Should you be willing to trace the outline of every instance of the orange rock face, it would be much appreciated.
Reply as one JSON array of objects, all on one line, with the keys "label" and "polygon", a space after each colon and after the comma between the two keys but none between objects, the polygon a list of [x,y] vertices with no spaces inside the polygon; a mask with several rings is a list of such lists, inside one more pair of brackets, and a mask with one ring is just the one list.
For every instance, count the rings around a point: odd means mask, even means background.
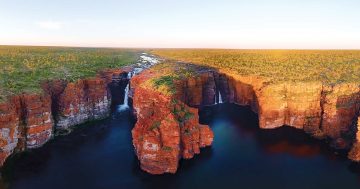
[{"label": "orange rock face", "polygon": [[20,120],[20,105],[21,107],[20,101],[20,97],[15,97],[8,100],[11,102],[7,103],[4,103],[0,104],[0,159],[0,165],[2,165],[7,157],[12,153],[13,153],[15,149],[17,146],[19,140]]},{"label": "orange rock face", "polygon": [[53,123],[51,113],[51,100],[49,95],[22,95],[11,98],[8,103],[4,103],[0,104],[0,153],[0,165],[2,165],[8,156],[17,151],[21,151],[27,148],[33,148],[41,146],[51,138],[52,134],[52,129]]},{"label": "orange rock face", "polygon": [[110,93],[107,88],[107,84],[104,80],[99,78],[93,79],[81,80],[75,83],[68,83],[63,92],[59,97],[58,105],[59,104],[58,114],[56,118],[57,123],[56,128],[67,128],[72,126],[77,125],[86,121],[104,118],[108,116],[110,111],[111,102],[111,98]]},{"label": "orange rock face", "polygon": [[[144,87],[141,84],[153,76],[150,71],[146,71],[138,76],[136,76],[132,79],[133,99],[133,104],[137,117],[137,122],[132,132],[134,146],[142,169],[152,174],[175,173],[178,167],[178,163],[181,157],[187,159],[191,158],[196,154],[200,153],[200,148],[211,145],[213,138],[213,134],[211,130],[208,126],[199,124],[197,109],[189,107],[181,101],[180,97],[184,93],[178,93],[179,96],[175,95],[165,95],[153,89]],[[181,91],[182,83],[177,83],[177,89]],[[193,100],[198,97],[192,97]]]},{"label": "orange rock face", "polygon": [[[137,122],[132,132],[134,147],[142,169],[152,174],[175,173],[178,167],[178,163],[181,158],[188,159],[200,153],[200,148],[210,146],[213,140],[213,133],[208,126],[199,124],[198,107],[210,105],[221,102],[235,103],[241,105],[248,106],[259,115],[259,126],[264,129],[272,129],[286,125],[301,129],[317,138],[330,138],[337,148],[349,148],[353,143],[349,158],[355,161],[360,161],[360,138],[359,125],[354,129],[355,121],[359,115],[360,103],[360,90],[358,84],[341,84],[330,86],[315,82],[309,83],[284,82],[280,83],[273,83],[254,76],[245,77],[206,68],[200,68],[190,77],[183,77],[175,83],[176,94],[165,94],[143,84],[158,74],[150,70],[145,71],[132,79],[133,106],[137,117]],[[63,129],[92,120],[104,118],[110,114],[111,96],[109,86],[114,80],[119,81],[126,70],[108,70],[91,79],[80,80],[74,83],[69,83],[62,81],[52,81],[43,84],[45,93],[37,95],[22,95],[13,97],[6,103],[0,104],[0,166],[12,152],[41,146],[51,138],[55,129]],[[357,131],[356,142],[351,138]],[[186,67],[177,71],[189,71]]]},{"label": "orange rock face", "polygon": [[358,114],[360,107],[360,90],[358,84],[339,84],[332,87],[315,82],[302,83],[298,82],[291,82],[273,83],[265,81],[255,77],[243,77],[235,75],[220,74],[217,86],[221,93],[224,101],[249,106],[254,112],[258,113],[259,119],[259,126],[264,129],[271,129],[280,127],[286,125],[300,129],[302,129],[306,132],[317,138],[328,138],[333,139],[336,147],[338,142],[345,143],[338,146],[340,148],[348,148],[350,143],[348,136],[353,133],[352,125]]},{"label": "orange rock face", "polygon": [[[156,174],[176,171],[178,158],[191,158],[200,151],[200,147],[210,145],[212,140],[212,132],[207,126],[198,126],[198,117],[180,124],[180,132],[176,122],[169,121],[175,119],[169,110],[173,109],[177,112],[182,109],[180,104],[174,106],[170,103],[175,99],[179,100],[191,113],[198,115],[195,108],[218,103],[221,95],[221,101],[247,106],[259,115],[259,126],[264,129],[272,129],[286,125],[300,129],[313,136],[320,139],[327,138],[331,139],[333,147],[345,149],[351,148],[352,140],[350,136],[354,134],[353,124],[358,115],[360,104],[360,90],[358,84],[340,84],[330,87],[318,82],[299,83],[295,82],[272,83],[259,78],[250,76],[244,77],[203,68],[192,77],[184,78],[177,85],[177,94],[170,97],[157,92],[152,88],[141,87],[141,83],[143,83],[155,74],[150,71],[134,78],[135,93],[134,98],[134,105],[137,113],[138,121],[133,131],[134,144],[142,167],[145,171]],[[354,160],[359,159],[360,149],[358,141],[354,146],[352,152],[353,156],[348,156]],[[201,142],[211,138],[211,140],[202,146]],[[171,153],[162,151],[161,149],[172,149]],[[202,137],[202,129],[210,131],[203,132],[208,136]],[[153,130],[148,128],[159,128]],[[170,135],[164,132],[170,132]],[[178,144],[180,139],[180,148]]]},{"label": "orange rock face", "polygon": [[110,70],[99,73],[96,78],[90,79],[80,80],[74,83],[68,83],[64,81],[51,81],[43,83],[44,94],[24,94],[10,98],[8,102],[0,104],[0,166],[3,164],[8,156],[17,151],[22,151],[27,149],[40,147],[52,138],[55,129],[61,129],[66,128],[92,120],[104,118],[110,113],[111,97],[109,89],[109,85],[116,77],[118,82],[127,70]]},{"label": "orange rock face", "polygon": [[53,122],[51,110],[51,100],[50,95],[23,95],[23,101],[24,119],[26,127],[25,134],[26,132],[26,148],[35,148],[40,146],[44,144],[51,138],[53,131]]}]

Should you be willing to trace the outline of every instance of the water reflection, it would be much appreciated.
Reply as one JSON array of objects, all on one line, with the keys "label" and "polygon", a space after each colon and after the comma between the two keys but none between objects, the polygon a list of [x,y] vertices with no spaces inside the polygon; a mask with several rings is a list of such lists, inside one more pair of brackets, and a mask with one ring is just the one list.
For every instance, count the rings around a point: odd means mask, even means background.
[{"label": "water reflection", "polygon": [[328,155],[329,158],[334,159],[336,154],[338,153],[329,148],[327,142],[316,140],[308,135],[301,130],[285,126],[277,129],[265,130],[259,128],[257,115],[245,107],[238,106],[233,104],[224,104],[222,105],[206,107],[200,110],[200,123],[213,125],[219,124],[219,120],[232,120],[227,124],[230,124],[238,126],[240,135],[247,137],[255,137],[259,146],[262,148],[265,153],[274,154],[279,154],[284,153],[301,157],[311,157],[319,155],[319,154]]},{"label": "water reflection", "polygon": [[264,188],[328,188],[339,188],[354,189],[360,187],[360,169],[359,164],[351,163],[341,153],[337,154],[329,148],[327,144],[311,138],[299,130],[287,127],[273,130],[259,130],[257,116],[246,108],[227,104],[214,106],[200,110],[200,119],[202,123],[210,124],[215,134],[215,139],[212,147],[202,149],[201,154],[190,160],[181,160],[178,172],[174,175],[169,174],[158,176],[150,175],[140,170],[139,163],[134,153],[131,138],[131,130],[134,124],[131,111],[118,112],[116,106],[113,107],[114,111],[111,118],[105,120],[84,125],[69,135],[59,137],[39,149],[17,155],[8,161],[2,172],[2,184],[9,184],[9,188],[49,188],[53,189],[74,188],[105,188],[109,189],[116,188],[169,188],[173,189],[182,188],[190,189],[194,188],[247,188],[251,189]]}]

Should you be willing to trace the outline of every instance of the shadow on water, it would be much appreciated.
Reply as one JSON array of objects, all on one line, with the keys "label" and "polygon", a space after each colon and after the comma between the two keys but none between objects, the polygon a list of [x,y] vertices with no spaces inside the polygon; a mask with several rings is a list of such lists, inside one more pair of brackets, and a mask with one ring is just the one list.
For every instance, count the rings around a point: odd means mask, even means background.
[{"label": "shadow on water", "polygon": [[210,125],[218,124],[217,121],[222,120],[227,120],[230,124],[238,126],[237,132],[241,133],[240,135],[248,137],[254,137],[260,148],[266,153],[272,154],[281,153],[285,153],[296,156],[303,157],[315,156],[321,154],[331,159],[345,157],[343,156],[337,156],[334,154],[343,153],[333,151],[325,141],[320,141],[311,137],[301,130],[286,126],[275,129],[260,129],[258,123],[258,116],[248,108],[233,104],[222,104],[214,107],[205,107],[199,111],[200,119],[200,123]]},{"label": "shadow on water", "polygon": [[109,189],[126,188],[169,188],[173,189],[182,188],[190,189],[195,188],[300,188],[344,188],[351,189],[360,187],[360,169],[359,164],[351,163],[342,155],[328,148],[326,143],[313,139],[300,130],[288,127],[284,127],[273,130],[259,130],[257,116],[247,108],[229,104],[216,105],[199,110],[200,122],[211,126],[215,135],[213,146],[201,150],[201,154],[190,160],[181,160],[179,168],[177,173],[154,176],[141,171],[132,146],[131,131],[135,123],[130,110],[118,112],[115,105],[111,117],[101,121],[85,124],[68,135],[58,137],[41,148],[15,155],[6,164],[2,171],[2,181],[10,188],[50,188],[54,189],[73,188],[105,188]]}]

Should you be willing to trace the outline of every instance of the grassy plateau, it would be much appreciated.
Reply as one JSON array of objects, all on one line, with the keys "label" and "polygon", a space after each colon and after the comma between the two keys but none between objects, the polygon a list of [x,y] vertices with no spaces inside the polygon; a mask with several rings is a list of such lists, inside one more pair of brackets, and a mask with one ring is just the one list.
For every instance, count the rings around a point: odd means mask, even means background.
[{"label": "grassy plateau", "polygon": [[360,50],[215,50],[193,49],[158,49],[151,52],[155,54],[171,60],[190,62],[215,68],[245,76],[257,76],[267,78],[274,82],[289,81],[301,81],[305,82],[310,81],[320,81],[326,84],[332,85],[342,83],[360,83]]},{"label": "grassy plateau", "polygon": [[117,68],[134,63],[136,61],[138,52],[134,50],[117,49],[83,48],[47,47],[4,46],[0,46],[0,102],[5,100],[9,96],[25,93],[38,93],[42,91],[40,85],[42,81],[57,79],[62,79],[68,81],[75,81],[82,78],[94,77],[98,71],[110,68]]}]

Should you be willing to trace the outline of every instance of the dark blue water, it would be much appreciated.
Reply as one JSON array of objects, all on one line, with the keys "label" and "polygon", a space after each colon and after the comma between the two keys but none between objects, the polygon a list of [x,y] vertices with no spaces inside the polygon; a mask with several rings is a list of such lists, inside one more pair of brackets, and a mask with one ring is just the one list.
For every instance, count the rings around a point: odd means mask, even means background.
[{"label": "dark blue water", "polygon": [[335,152],[328,148],[326,144],[310,138],[301,131],[286,127],[275,130],[258,130],[257,116],[247,109],[232,105],[219,105],[215,108],[208,108],[201,111],[201,122],[210,124],[215,134],[215,139],[212,147],[203,149],[200,155],[191,160],[182,160],[177,175],[152,176],[141,171],[134,153],[131,138],[131,130],[134,123],[128,111],[124,113],[114,112],[111,118],[95,123],[84,125],[67,136],[59,137],[39,149],[17,155],[7,162],[2,174],[2,185],[7,188],[22,189],[61,189],[84,188],[88,189],[103,188],[109,189],[126,188],[167,188],[171,189],[182,188],[190,189],[194,188],[240,188],[244,189],[283,188],[301,189],[308,188],[333,188],[360,189],[360,166],[349,161],[340,153]]}]

